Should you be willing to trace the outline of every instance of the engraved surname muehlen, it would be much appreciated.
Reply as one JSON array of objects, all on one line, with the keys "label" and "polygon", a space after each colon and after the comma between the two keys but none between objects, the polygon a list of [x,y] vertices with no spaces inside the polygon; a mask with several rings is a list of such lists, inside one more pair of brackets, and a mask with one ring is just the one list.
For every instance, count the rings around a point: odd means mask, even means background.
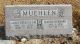
[{"label": "engraved surname muehlen", "polygon": [[20,10],[19,16],[23,17],[26,16],[55,16],[57,14],[57,10]]}]

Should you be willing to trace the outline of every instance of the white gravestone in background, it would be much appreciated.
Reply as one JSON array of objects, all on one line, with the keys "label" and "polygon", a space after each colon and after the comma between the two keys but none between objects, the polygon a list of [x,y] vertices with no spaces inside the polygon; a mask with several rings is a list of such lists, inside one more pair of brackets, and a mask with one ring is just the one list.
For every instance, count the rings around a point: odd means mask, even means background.
[{"label": "white gravestone in background", "polygon": [[62,35],[67,34],[72,34],[72,6],[70,5],[9,5],[5,6],[5,16],[6,24],[5,22],[6,26],[6,29],[5,27],[6,31],[6,35],[9,36],[21,36],[36,35],[57,35],[64,34]]}]

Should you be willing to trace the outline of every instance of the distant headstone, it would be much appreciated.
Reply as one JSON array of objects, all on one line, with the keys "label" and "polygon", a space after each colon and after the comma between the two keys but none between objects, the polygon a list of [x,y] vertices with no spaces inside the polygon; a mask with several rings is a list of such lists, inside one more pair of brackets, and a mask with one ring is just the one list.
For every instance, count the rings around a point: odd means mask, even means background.
[{"label": "distant headstone", "polygon": [[22,36],[37,35],[58,35],[63,34],[64,35],[68,34],[72,34],[72,6],[70,5],[8,5],[6,6],[5,7],[5,16],[6,24],[5,22],[6,25],[6,29],[5,27],[6,31],[6,36]]}]

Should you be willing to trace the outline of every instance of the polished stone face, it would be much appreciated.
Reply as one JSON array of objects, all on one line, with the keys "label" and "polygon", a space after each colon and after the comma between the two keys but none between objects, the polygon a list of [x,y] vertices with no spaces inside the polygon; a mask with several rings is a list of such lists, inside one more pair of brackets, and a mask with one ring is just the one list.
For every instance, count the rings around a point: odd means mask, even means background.
[{"label": "polished stone face", "polygon": [[7,5],[5,8],[5,12],[6,24],[5,22],[6,26],[6,35],[9,36],[22,36],[37,35],[57,35],[64,34],[62,35],[68,34],[72,34],[72,9],[71,5]]}]

